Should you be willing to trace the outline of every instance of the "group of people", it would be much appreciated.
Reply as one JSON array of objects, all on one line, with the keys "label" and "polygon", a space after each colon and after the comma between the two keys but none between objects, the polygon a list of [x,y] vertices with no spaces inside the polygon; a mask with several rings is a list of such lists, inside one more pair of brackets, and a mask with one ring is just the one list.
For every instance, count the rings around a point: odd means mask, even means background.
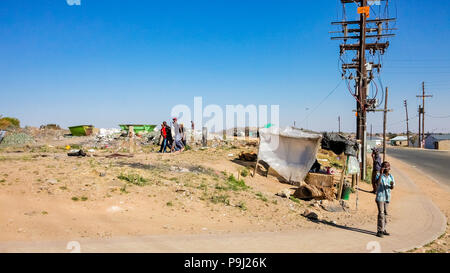
[{"label": "group of people", "polygon": [[[183,124],[179,124],[176,117],[172,119],[172,126],[169,126],[165,120],[161,125],[160,136],[161,134],[161,145],[159,153],[163,153],[167,152],[167,148],[171,152],[181,152],[185,150],[186,144],[186,132]],[[171,132],[173,127],[173,133]]]},{"label": "group of people", "polygon": [[390,173],[390,163],[386,161],[382,162],[378,149],[373,149],[372,156],[373,162],[372,185],[373,189],[372,193],[377,194],[375,199],[377,206],[378,210],[377,229],[377,236],[382,237],[386,235],[390,235],[386,230],[387,219],[388,211],[388,207],[390,203],[391,195],[391,190],[393,190],[395,185],[394,177]]}]

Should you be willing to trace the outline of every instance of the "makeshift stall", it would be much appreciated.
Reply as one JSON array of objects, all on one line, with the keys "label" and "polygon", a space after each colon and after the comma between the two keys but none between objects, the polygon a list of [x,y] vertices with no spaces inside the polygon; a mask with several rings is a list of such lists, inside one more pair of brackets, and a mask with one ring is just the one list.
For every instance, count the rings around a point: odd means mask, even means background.
[{"label": "makeshift stall", "polygon": [[257,160],[253,176],[255,175],[259,162],[264,161],[271,168],[287,181],[292,184],[296,182],[299,183],[303,181],[308,173],[316,158],[322,136],[318,134],[308,132],[292,127],[281,129],[277,127],[272,127],[268,128],[259,129],[260,141]]}]

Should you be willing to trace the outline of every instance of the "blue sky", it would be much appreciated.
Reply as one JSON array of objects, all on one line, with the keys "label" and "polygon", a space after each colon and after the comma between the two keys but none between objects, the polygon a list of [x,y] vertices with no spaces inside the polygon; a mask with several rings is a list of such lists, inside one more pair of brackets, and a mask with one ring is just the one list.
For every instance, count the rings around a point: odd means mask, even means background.
[{"label": "blue sky", "polygon": [[[193,96],[203,96],[203,104],[253,104],[280,104],[281,125],[291,125],[295,119],[298,126],[316,130],[337,130],[337,116],[341,116],[343,131],[355,131],[354,113],[355,103],[343,82],[322,104],[318,105],[341,80],[338,68],[338,41],[331,41],[329,31],[335,30],[329,22],[337,20],[338,0],[318,1],[263,1],[259,0],[191,1],[81,0],[81,5],[68,5],[65,0],[3,0],[0,5],[0,114],[17,117],[26,125],[37,126],[48,123],[57,123],[64,127],[80,124],[92,124],[98,127],[113,127],[120,123],[158,123],[169,118],[171,108],[177,104],[193,105]],[[405,130],[403,100],[408,99],[412,130],[417,131],[416,111],[419,101],[415,96],[421,92],[421,82],[425,80],[427,89],[434,97],[428,100],[427,131],[450,131],[450,54],[449,50],[450,24],[450,1],[397,0],[397,36],[390,40],[391,45],[384,58],[385,69],[381,75],[383,86],[389,86],[390,94],[389,103],[394,112],[389,115],[388,131],[399,132]],[[382,132],[382,113],[369,114],[368,127],[371,123],[375,132]]]}]

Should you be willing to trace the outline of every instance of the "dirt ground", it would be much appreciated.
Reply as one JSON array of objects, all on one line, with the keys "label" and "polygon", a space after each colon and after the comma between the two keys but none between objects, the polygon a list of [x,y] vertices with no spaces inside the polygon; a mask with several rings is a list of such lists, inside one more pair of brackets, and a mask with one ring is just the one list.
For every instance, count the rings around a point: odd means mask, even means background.
[{"label": "dirt ground", "polygon": [[[158,154],[154,146],[146,147],[132,157],[105,158],[114,152],[107,149],[99,149],[85,157],[69,157],[64,147],[75,140],[62,139],[60,143],[52,141],[51,145],[4,149],[0,154],[0,222],[6,224],[0,226],[0,241],[78,238],[105,238],[127,235],[221,233],[259,231],[274,231],[293,230],[299,227],[324,228],[312,223],[300,215],[307,208],[318,213],[322,219],[336,222],[343,225],[365,222],[369,216],[350,211],[333,213],[322,210],[316,202],[292,200],[275,195],[283,189],[295,190],[295,186],[282,183],[274,176],[265,177],[259,174],[251,178],[254,163],[236,160],[238,154],[242,151],[256,151],[256,146],[230,145],[213,148],[189,150],[182,153],[170,154]],[[238,183],[241,178],[245,184]]]},{"label": "dirt ground", "polygon": [[[0,226],[0,242],[19,241],[62,240],[81,238],[97,239],[124,236],[187,234],[222,234],[233,233],[294,231],[299,228],[316,229],[333,229],[326,225],[317,225],[301,215],[306,209],[317,213],[320,219],[344,226],[362,226],[375,221],[377,213],[373,194],[369,193],[372,185],[360,182],[358,194],[352,194],[348,202],[349,210],[341,212],[329,212],[322,209],[317,201],[307,201],[283,198],[275,194],[287,188],[292,194],[297,187],[283,183],[271,172],[266,178],[261,170],[252,178],[254,162],[236,160],[240,152],[256,152],[256,146],[235,142],[204,149],[197,147],[182,153],[168,154],[157,154],[158,147],[152,146],[141,147],[133,157],[105,157],[114,153],[113,149],[96,149],[86,157],[68,157],[65,145],[78,146],[87,141],[84,137],[69,139],[59,138],[45,144],[41,141],[32,146],[19,148],[5,148],[0,151]],[[336,171],[335,182],[339,177],[339,169],[343,160],[324,151],[318,155],[321,164],[334,167]],[[430,192],[434,201],[445,209],[448,218],[448,199],[437,187],[435,192]],[[440,252],[448,252],[448,235],[442,244],[444,248],[431,248]],[[399,191],[394,195],[397,202],[409,193]],[[432,187],[424,187],[429,191]]]}]

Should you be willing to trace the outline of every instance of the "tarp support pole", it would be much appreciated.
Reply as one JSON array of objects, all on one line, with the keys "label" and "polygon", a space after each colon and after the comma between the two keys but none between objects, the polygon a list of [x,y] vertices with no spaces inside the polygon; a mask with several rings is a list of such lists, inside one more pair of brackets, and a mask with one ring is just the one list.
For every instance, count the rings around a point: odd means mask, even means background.
[{"label": "tarp support pole", "polygon": [[342,195],[343,187],[344,183],[345,173],[347,168],[348,160],[348,155],[347,158],[345,161],[344,167],[342,172],[340,181],[338,194],[337,199],[338,200],[340,200]]}]

